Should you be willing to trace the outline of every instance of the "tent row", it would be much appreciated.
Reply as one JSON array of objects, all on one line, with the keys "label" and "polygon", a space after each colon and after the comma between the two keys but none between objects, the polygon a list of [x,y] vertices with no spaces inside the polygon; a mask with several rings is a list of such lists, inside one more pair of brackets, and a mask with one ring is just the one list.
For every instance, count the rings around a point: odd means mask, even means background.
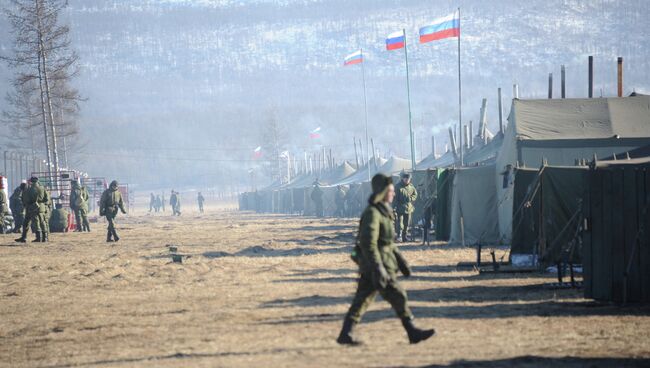
[{"label": "tent row", "polygon": [[[586,189],[587,163],[596,158],[622,157],[629,154],[631,158],[644,155],[643,147],[650,146],[650,96],[633,95],[625,98],[513,100],[506,130],[486,143],[474,146],[465,153],[465,167],[455,167],[458,158],[451,151],[439,156],[429,155],[420,162],[412,173],[414,183],[419,193],[412,224],[419,224],[428,211],[435,214],[434,219],[436,238],[453,244],[476,245],[510,245],[514,254],[534,255],[553,263],[562,252],[557,244],[565,244],[575,230],[582,194]],[[374,159],[357,170],[346,162],[330,172],[302,175],[287,185],[270,187],[254,193],[244,193],[240,199],[240,209],[279,213],[314,214],[313,203],[310,198],[313,183],[317,180],[322,184],[325,216],[337,213],[337,193],[339,185],[345,189],[346,216],[358,216],[370,193],[369,178],[377,172],[393,175],[410,170],[410,161],[392,156],[389,160]]]}]

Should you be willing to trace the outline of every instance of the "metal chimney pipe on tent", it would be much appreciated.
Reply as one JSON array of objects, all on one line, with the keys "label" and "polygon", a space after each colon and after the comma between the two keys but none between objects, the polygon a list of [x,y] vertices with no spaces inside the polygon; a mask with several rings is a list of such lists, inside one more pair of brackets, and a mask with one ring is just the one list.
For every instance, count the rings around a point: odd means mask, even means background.
[{"label": "metal chimney pipe on tent", "polygon": [[519,88],[518,84],[514,84],[513,87],[513,97],[514,99],[518,99],[519,97]]},{"label": "metal chimney pipe on tent", "polygon": [[478,133],[482,140],[484,141],[486,137],[487,121],[487,98],[483,98],[482,103],[481,109],[481,113],[479,125],[479,131]]},{"label": "metal chimney pipe on tent", "polygon": [[548,84],[548,99],[552,99],[553,97],[553,74],[551,73],[549,73]]},{"label": "metal chimney pipe on tent", "polygon": [[561,86],[562,94],[561,93],[562,98],[566,98],[566,69],[565,71],[564,66],[563,64],[560,68],[560,77],[561,83],[560,81]]},{"label": "metal chimney pipe on tent", "polygon": [[474,146],[475,142],[474,143],[473,126],[473,122],[471,119],[469,122],[469,142],[469,147],[471,148]]},{"label": "metal chimney pipe on tent", "polygon": [[618,93],[618,97],[622,97],[623,95],[623,59],[622,57],[618,57],[617,62],[617,67]]},{"label": "metal chimney pipe on tent", "polygon": [[588,96],[589,98],[593,98],[593,56],[589,56],[588,59]]},{"label": "metal chimney pipe on tent", "polygon": [[363,167],[366,163],[364,159],[366,157],[363,154],[363,146],[360,138],[359,141],[359,150],[361,153],[361,163]]},{"label": "metal chimney pipe on tent", "polygon": [[431,152],[434,159],[436,158],[436,149],[435,140],[435,136],[432,136],[431,139]]},{"label": "metal chimney pipe on tent", "polygon": [[504,133],[502,113],[502,97],[501,88],[498,88],[498,100],[499,120],[499,130],[502,135]]},{"label": "metal chimney pipe on tent", "polygon": [[357,150],[356,139],[354,136],[353,139],[355,155],[356,168],[358,169],[360,167],[359,164],[359,159]]},{"label": "metal chimney pipe on tent", "polygon": [[469,132],[468,125],[466,124],[464,125],[463,126],[463,139],[464,137],[463,146],[464,150],[466,151],[470,148],[469,145],[468,140],[469,142]]},{"label": "metal chimney pipe on tent", "polygon": [[451,149],[452,152],[455,157],[457,156],[456,141],[455,143],[454,133],[454,129],[451,128],[453,127],[449,127],[449,134]]}]

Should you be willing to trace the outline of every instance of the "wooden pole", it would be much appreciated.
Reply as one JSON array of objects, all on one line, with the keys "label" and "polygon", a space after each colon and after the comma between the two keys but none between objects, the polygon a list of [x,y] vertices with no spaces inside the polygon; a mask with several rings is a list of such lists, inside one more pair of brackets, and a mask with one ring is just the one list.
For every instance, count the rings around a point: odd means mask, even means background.
[{"label": "wooden pole", "polygon": [[548,99],[552,99],[553,97],[553,74],[551,73],[549,73],[548,86]]}]

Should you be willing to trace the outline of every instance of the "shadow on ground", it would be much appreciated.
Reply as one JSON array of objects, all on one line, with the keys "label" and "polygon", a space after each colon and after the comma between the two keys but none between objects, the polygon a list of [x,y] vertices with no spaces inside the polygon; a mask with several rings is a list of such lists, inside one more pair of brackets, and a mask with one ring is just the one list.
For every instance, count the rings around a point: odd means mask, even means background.
[{"label": "shadow on ground", "polygon": [[650,359],[644,358],[602,358],[580,357],[549,357],[527,356],[521,356],[507,359],[475,361],[455,361],[448,365],[428,365],[421,368],[471,368],[504,367],[536,368],[539,367],[586,367],[611,368],[632,367],[650,367]]},{"label": "shadow on ground", "polygon": [[[471,306],[466,305],[434,307],[411,306],[411,309],[416,317],[425,318],[472,319],[494,319],[535,316],[542,317],[553,317],[606,316],[645,316],[650,315],[650,306],[629,306],[625,307],[601,304],[594,302],[566,302],[542,301],[535,303],[510,304],[500,303],[487,305]],[[320,305],[349,304],[352,298],[332,298],[315,295],[310,297],[299,298],[292,301],[280,300],[264,303],[264,307],[278,307],[290,305],[293,301],[297,305]],[[300,315],[290,318],[265,321],[264,324],[289,324],[312,323],[338,321],[342,320],[344,314],[325,313]],[[378,299],[374,302],[384,303],[385,308],[368,312],[363,317],[364,322],[375,322],[395,318],[395,314],[386,303]]]}]

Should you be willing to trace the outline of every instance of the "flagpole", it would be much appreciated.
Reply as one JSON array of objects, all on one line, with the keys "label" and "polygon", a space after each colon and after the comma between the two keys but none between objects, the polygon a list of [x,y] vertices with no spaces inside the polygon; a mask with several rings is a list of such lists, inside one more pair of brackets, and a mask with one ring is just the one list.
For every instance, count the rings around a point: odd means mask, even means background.
[{"label": "flagpole", "polygon": [[462,100],[461,77],[461,41],[460,12],[460,7],[458,7],[459,30],[458,39],[458,89],[459,111],[459,138],[460,160],[460,164],[461,168],[464,164],[463,147],[462,121]]},{"label": "flagpole", "polygon": [[405,29],[403,29],[404,41],[404,50],[406,70],[407,94],[408,103],[409,123],[410,150],[411,154],[411,158],[412,170],[415,171],[416,167],[413,137],[412,120],[411,105],[410,92],[409,71],[408,64],[407,41]]},{"label": "flagpole", "polygon": [[[365,70],[365,60],[362,49],[360,49],[362,60],[361,64],[362,72],[363,92],[364,102],[365,124],[365,128],[366,150],[366,160],[368,163],[368,181],[370,181],[371,177],[369,161],[369,146],[368,123],[367,99],[366,91]],[[374,152],[373,155],[374,157]]]}]

